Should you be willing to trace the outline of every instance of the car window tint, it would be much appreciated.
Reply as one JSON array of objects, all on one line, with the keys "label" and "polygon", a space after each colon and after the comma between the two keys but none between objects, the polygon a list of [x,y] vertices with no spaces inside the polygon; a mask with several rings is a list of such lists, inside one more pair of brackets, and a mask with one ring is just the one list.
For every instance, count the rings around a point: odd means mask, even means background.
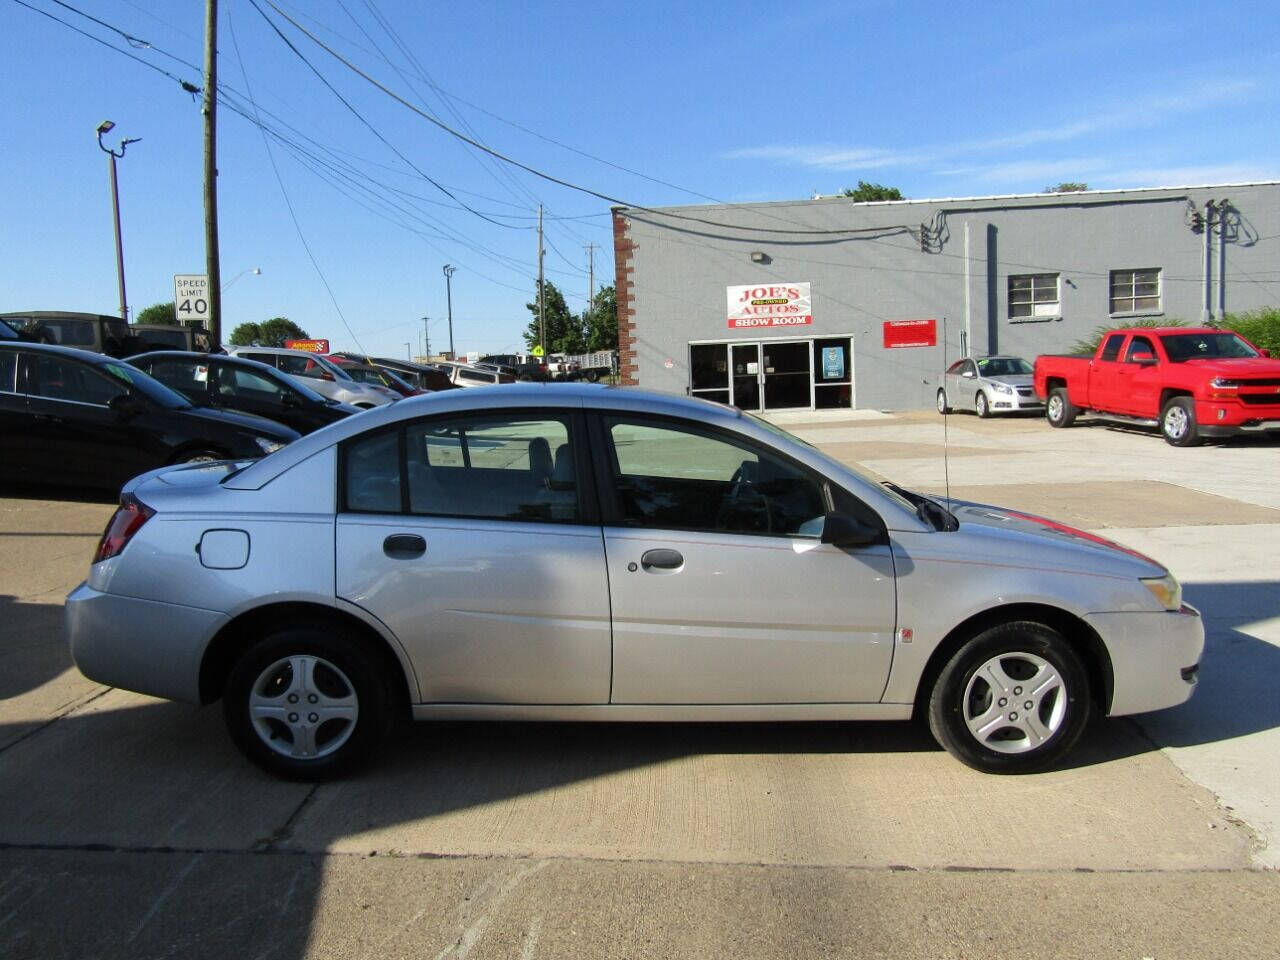
[{"label": "car window tint", "polygon": [[575,448],[567,419],[548,417],[539,419],[471,416],[420,422],[407,427],[406,448],[410,511],[419,514],[513,520],[574,522],[580,517]]},{"label": "car window tint", "polygon": [[144,368],[154,379],[190,398],[203,399],[206,393],[208,377],[208,364],[181,360],[168,361],[158,360],[150,364],[149,369]]},{"label": "car window tint", "polygon": [[237,355],[245,359],[257,361],[273,367],[277,367],[276,356],[271,354],[249,352],[237,353]]},{"label": "car window tint", "polygon": [[1103,350],[1099,357],[1100,360],[1110,361],[1114,361],[1118,360],[1121,348],[1124,338],[1124,334],[1111,334],[1107,339]]},{"label": "car window tint", "polygon": [[35,355],[32,373],[31,393],[44,398],[100,405],[105,405],[113,398],[127,392],[123,384],[101,374],[85,365],[54,356]]},{"label": "car window tint", "polygon": [[399,430],[392,430],[356,439],[344,446],[343,463],[346,509],[353,511],[397,513],[401,512],[402,501],[400,483]]},{"label": "car window tint", "polygon": [[491,383],[495,382],[496,376],[490,373],[479,371],[459,369],[457,373],[458,379],[474,382]]},{"label": "car window tint", "polygon": [[320,372],[308,358],[285,355],[277,355],[279,369],[291,375],[304,376],[315,378],[319,378]]},{"label": "car window tint", "polygon": [[219,396],[271,403],[282,402],[285,392],[284,388],[274,381],[258,372],[228,365],[219,366],[218,377]]},{"label": "car window tint", "polygon": [[0,392],[11,393],[16,392],[16,382],[17,352],[10,350],[0,351]]},{"label": "car window tint", "polygon": [[743,441],[677,427],[618,419],[609,421],[608,427],[616,462],[614,481],[623,523],[635,526],[775,535],[819,535],[827,506],[821,486],[802,470]]},{"label": "car window tint", "polygon": [[1136,336],[1131,341],[1128,349],[1126,353],[1126,361],[1132,362],[1139,356],[1155,357],[1154,350],[1151,340],[1145,337]]}]

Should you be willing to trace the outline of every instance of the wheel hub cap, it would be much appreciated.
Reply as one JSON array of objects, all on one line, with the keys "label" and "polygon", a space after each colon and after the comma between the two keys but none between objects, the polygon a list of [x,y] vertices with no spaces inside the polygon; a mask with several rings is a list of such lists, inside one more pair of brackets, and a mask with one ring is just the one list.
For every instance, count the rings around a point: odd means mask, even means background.
[{"label": "wheel hub cap", "polygon": [[1001,654],[988,660],[977,669],[968,682],[963,701],[964,722],[978,743],[996,752],[1008,754],[1026,753],[1044,745],[1062,726],[1066,718],[1067,694],[1061,675],[1049,662],[1033,654],[1018,652]]},{"label": "wheel hub cap", "polygon": [[[268,748],[283,756],[299,759],[317,759],[335,752],[345,744],[355,730],[359,709],[355,689],[348,677],[333,663],[317,656],[297,655],[276,661],[261,672],[251,688],[248,707],[253,729]],[[302,700],[311,709],[300,711]]]}]

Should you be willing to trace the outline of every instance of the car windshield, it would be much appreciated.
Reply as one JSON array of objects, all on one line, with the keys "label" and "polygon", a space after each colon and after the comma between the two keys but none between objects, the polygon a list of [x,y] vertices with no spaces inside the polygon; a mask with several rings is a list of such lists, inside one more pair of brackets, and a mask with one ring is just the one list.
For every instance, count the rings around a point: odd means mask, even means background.
[{"label": "car windshield", "polygon": [[1018,357],[991,357],[977,360],[977,365],[982,376],[989,377],[1028,375],[1033,374],[1033,369],[1027,361]]},{"label": "car windshield", "polygon": [[136,367],[123,362],[101,364],[103,371],[123,382],[131,388],[159,405],[168,409],[188,409],[193,406],[185,397],[156,380]]},{"label": "car windshield", "polygon": [[1259,352],[1236,334],[1228,331],[1163,335],[1160,339],[1171,362],[1183,362],[1196,359],[1236,358],[1259,357]]}]

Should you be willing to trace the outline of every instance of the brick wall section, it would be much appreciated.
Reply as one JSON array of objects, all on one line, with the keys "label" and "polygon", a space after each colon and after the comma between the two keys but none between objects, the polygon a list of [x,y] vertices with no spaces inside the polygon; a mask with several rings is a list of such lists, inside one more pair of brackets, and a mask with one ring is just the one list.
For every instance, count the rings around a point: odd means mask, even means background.
[{"label": "brick wall section", "polygon": [[618,207],[612,210],[613,218],[614,254],[616,276],[615,283],[618,329],[619,380],[621,384],[634,386],[638,385],[638,368],[636,360],[635,312],[632,302],[634,283],[633,278],[634,268],[632,260],[635,245],[630,236],[630,222]]}]

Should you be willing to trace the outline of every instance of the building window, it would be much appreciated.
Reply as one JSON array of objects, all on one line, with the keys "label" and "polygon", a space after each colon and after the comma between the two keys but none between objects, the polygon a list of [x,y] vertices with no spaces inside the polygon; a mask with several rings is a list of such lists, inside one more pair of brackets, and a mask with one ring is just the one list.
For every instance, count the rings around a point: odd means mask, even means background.
[{"label": "building window", "polygon": [[1157,313],[1161,311],[1160,280],[1160,268],[1144,268],[1131,270],[1115,270],[1110,272],[1110,313],[1115,314],[1140,313]]},{"label": "building window", "polygon": [[1046,273],[1044,274],[1014,275],[1008,278],[1009,319],[1014,320],[1030,320],[1057,317],[1061,315],[1059,288],[1059,273]]}]

